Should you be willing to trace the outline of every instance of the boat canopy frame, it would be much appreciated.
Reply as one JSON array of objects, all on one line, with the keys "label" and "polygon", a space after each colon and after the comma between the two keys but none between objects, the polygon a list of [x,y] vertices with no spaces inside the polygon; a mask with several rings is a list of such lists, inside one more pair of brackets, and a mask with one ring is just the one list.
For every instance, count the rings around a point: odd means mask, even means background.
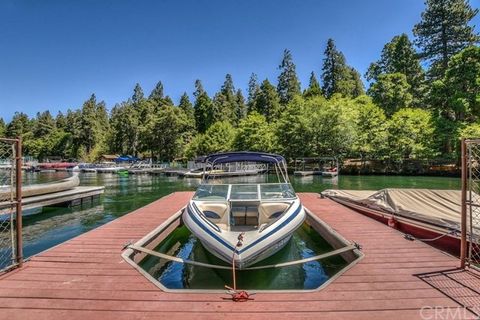
[{"label": "boat canopy frame", "polygon": [[253,162],[269,164],[273,164],[279,183],[290,183],[288,175],[286,161],[284,157],[277,154],[260,152],[244,151],[238,151],[234,152],[227,152],[211,154],[202,159],[203,161],[203,168],[202,183],[206,182],[208,177],[207,170],[208,167],[214,168],[215,165],[220,164],[242,162]]}]

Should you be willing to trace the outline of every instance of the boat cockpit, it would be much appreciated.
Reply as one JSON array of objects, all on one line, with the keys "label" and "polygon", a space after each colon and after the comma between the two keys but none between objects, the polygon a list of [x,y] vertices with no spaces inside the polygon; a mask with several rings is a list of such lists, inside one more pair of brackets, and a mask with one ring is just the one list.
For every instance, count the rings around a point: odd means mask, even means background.
[{"label": "boat cockpit", "polygon": [[192,200],[193,205],[202,218],[209,222],[209,225],[221,232],[221,230],[242,232],[251,231],[256,231],[260,232],[282,217],[288,210],[297,198],[290,183],[267,183],[265,184],[202,184],[197,190]]}]

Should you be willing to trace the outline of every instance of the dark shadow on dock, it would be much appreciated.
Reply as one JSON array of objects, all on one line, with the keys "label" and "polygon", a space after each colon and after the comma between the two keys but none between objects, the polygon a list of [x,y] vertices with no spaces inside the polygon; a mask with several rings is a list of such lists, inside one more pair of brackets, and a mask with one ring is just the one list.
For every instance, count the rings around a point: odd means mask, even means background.
[{"label": "dark shadow on dock", "polygon": [[480,273],[473,270],[469,270],[457,268],[458,269],[449,269],[432,272],[416,274],[417,277],[425,282],[462,306],[480,318]]}]

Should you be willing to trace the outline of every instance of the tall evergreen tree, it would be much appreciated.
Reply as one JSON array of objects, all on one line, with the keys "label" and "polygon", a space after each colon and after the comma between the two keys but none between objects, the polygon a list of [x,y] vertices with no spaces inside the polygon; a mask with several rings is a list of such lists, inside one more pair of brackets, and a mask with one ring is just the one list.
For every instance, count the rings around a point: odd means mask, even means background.
[{"label": "tall evergreen tree", "polygon": [[33,131],[33,133],[37,138],[45,136],[50,133],[56,129],[55,121],[48,110],[43,112],[42,113],[38,112],[35,120]]},{"label": "tall evergreen tree", "polygon": [[304,91],[303,96],[306,98],[322,95],[322,91],[319,83],[316,77],[314,72],[312,71],[310,76],[309,83],[309,87]]},{"label": "tall evergreen tree", "polygon": [[162,100],[164,97],[164,90],[163,83],[160,81],[158,81],[151,93],[150,92],[149,99],[157,101],[157,102]]},{"label": "tall evergreen tree", "polygon": [[219,92],[214,96],[213,103],[213,118],[214,122],[219,121],[228,121],[234,124],[238,122],[237,113],[237,104],[235,88],[233,82],[232,76],[229,74],[227,74],[224,82]]},{"label": "tall evergreen tree", "polygon": [[376,82],[374,82],[368,91],[368,93],[372,98],[373,102],[384,109],[386,115],[391,116],[397,111],[403,108],[410,107],[413,99],[410,90],[410,86],[406,80],[406,76],[402,73],[394,73],[392,74],[383,74],[379,75]]},{"label": "tall evergreen tree", "polygon": [[365,90],[363,82],[362,82],[360,73],[354,68],[349,66],[349,70],[350,78],[348,82],[349,83],[349,87],[346,91],[346,95],[348,95],[354,98],[355,98],[364,94]]},{"label": "tall evergreen tree", "polygon": [[25,134],[31,131],[32,128],[32,124],[29,118],[25,113],[21,112],[15,112],[14,116],[10,122],[7,126],[6,131],[6,136],[12,138],[21,137]]},{"label": "tall evergreen tree", "polygon": [[141,84],[137,83],[136,84],[134,88],[134,92],[132,96],[132,100],[134,104],[138,104],[142,102],[144,99],[144,94],[143,90],[140,85]]},{"label": "tall evergreen tree", "polygon": [[283,104],[287,104],[295,95],[301,94],[300,85],[296,72],[296,67],[293,61],[291,52],[287,49],[285,49],[283,54],[283,58],[278,68],[281,72],[278,78],[277,92],[280,98],[280,102]]},{"label": "tall evergreen tree", "polygon": [[248,93],[247,102],[248,112],[255,110],[255,105],[254,105],[256,98],[257,95],[260,90],[260,87],[259,87],[257,75],[254,73],[252,73],[249,80],[248,85]]},{"label": "tall evergreen tree", "polygon": [[204,133],[213,123],[214,118],[212,102],[210,98],[204,89],[202,84],[200,80],[195,80],[195,90],[194,95],[195,99],[194,108],[194,112],[197,130],[201,133]]},{"label": "tall evergreen tree", "polygon": [[333,39],[328,39],[326,49],[324,53],[325,56],[323,61],[322,74],[322,80],[323,84],[322,89],[324,94],[328,99],[337,93],[347,97],[356,97],[364,93],[363,84],[357,71],[353,68],[347,65],[344,55],[336,47]]},{"label": "tall evergreen tree", "polygon": [[365,77],[369,80],[377,81],[379,76],[382,74],[386,74],[401,73],[405,75],[407,83],[410,85],[410,94],[414,97],[414,106],[420,106],[423,100],[424,90],[424,72],[421,66],[419,57],[414,48],[412,43],[406,34],[402,34],[395,37],[388,43],[383,48],[380,59],[370,65]]},{"label": "tall evergreen tree", "polygon": [[192,104],[190,101],[189,97],[186,92],[184,92],[180,99],[179,106],[180,109],[182,109],[187,117],[188,120],[193,122],[193,126],[195,126],[195,122],[194,109]]},{"label": "tall evergreen tree", "polygon": [[62,129],[64,130],[66,127],[66,118],[64,114],[60,111],[59,111],[55,119],[55,124],[57,128]]},{"label": "tall evergreen tree", "polygon": [[479,41],[479,35],[475,32],[474,26],[468,25],[478,12],[478,9],[473,9],[467,0],[425,0],[426,10],[421,14],[422,18],[420,22],[414,26],[413,33],[417,37],[415,42],[422,50],[421,54],[423,58],[431,62],[430,77],[433,79],[438,79],[442,77],[447,69],[450,57],[467,47]]},{"label": "tall evergreen tree", "polygon": [[241,89],[238,89],[235,96],[236,104],[235,115],[237,120],[241,120],[241,119],[245,118],[245,117],[247,113],[247,108],[244,97],[242,93]]},{"label": "tall evergreen tree", "polygon": [[270,83],[268,79],[265,79],[262,83],[259,91],[255,99],[255,109],[259,114],[264,115],[269,122],[274,121],[277,119],[281,112],[280,99],[276,91],[274,86]]}]

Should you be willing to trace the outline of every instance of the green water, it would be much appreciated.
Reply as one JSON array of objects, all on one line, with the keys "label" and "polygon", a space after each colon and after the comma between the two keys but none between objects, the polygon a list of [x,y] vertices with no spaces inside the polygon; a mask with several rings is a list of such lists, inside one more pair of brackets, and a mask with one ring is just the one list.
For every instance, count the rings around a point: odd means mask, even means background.
[{"label": "green water", "polygon": [[[258,270],[250,270],[236,271],[237,287],[242,289],[255,290],[284,290],[313,289],[317,288],[339,271],[344,268],[347,264],[339,255],[325,259],[287,267]],[[232,273],[228,270],[214,269],[183,264],[176,262],[171,262],[151,256],[142,262],[141,267],[169,289],[224,289],[224,285],[233,286]],[[303,259],[331,251],[334,249],[312,228],[306,224],[297,230],[284,248],[270,257],[256,264],[256,266],[273,264]],[[210,254],[194,236],[193,236],[185,226],[177,228],[154,250],[185,259],[211,264],[229,266],[224,262]]]},{"label": "green water", "polygon": [[[81,185],[105,185],[105,193],[98,201],[81,207],[67,208],[44,208],[42,212],[33,216],[24,217],[24,254],[28,257],[97,227],[147,204],[174,191],[195,190],[199,182],[199,179],[183,179],[175,177],[140,175],[129,175],[82,173],[80,175]],[[366,189],[375,190],[389,187],[448,189],[460,189],[460,178],[396,176],[341,176],[335,179],[311,176],[302,178],[298,177],[291,177],[292,185],[297,192],[320,192],[326,189],[336,188],[347,189]],[[28,173],[23,176],[26,184],[37,183],[56,180],[66,177],[69,173],[63,172],[51,173]],[[235,180],[265,182],[264,176],[243,178]]]}]

